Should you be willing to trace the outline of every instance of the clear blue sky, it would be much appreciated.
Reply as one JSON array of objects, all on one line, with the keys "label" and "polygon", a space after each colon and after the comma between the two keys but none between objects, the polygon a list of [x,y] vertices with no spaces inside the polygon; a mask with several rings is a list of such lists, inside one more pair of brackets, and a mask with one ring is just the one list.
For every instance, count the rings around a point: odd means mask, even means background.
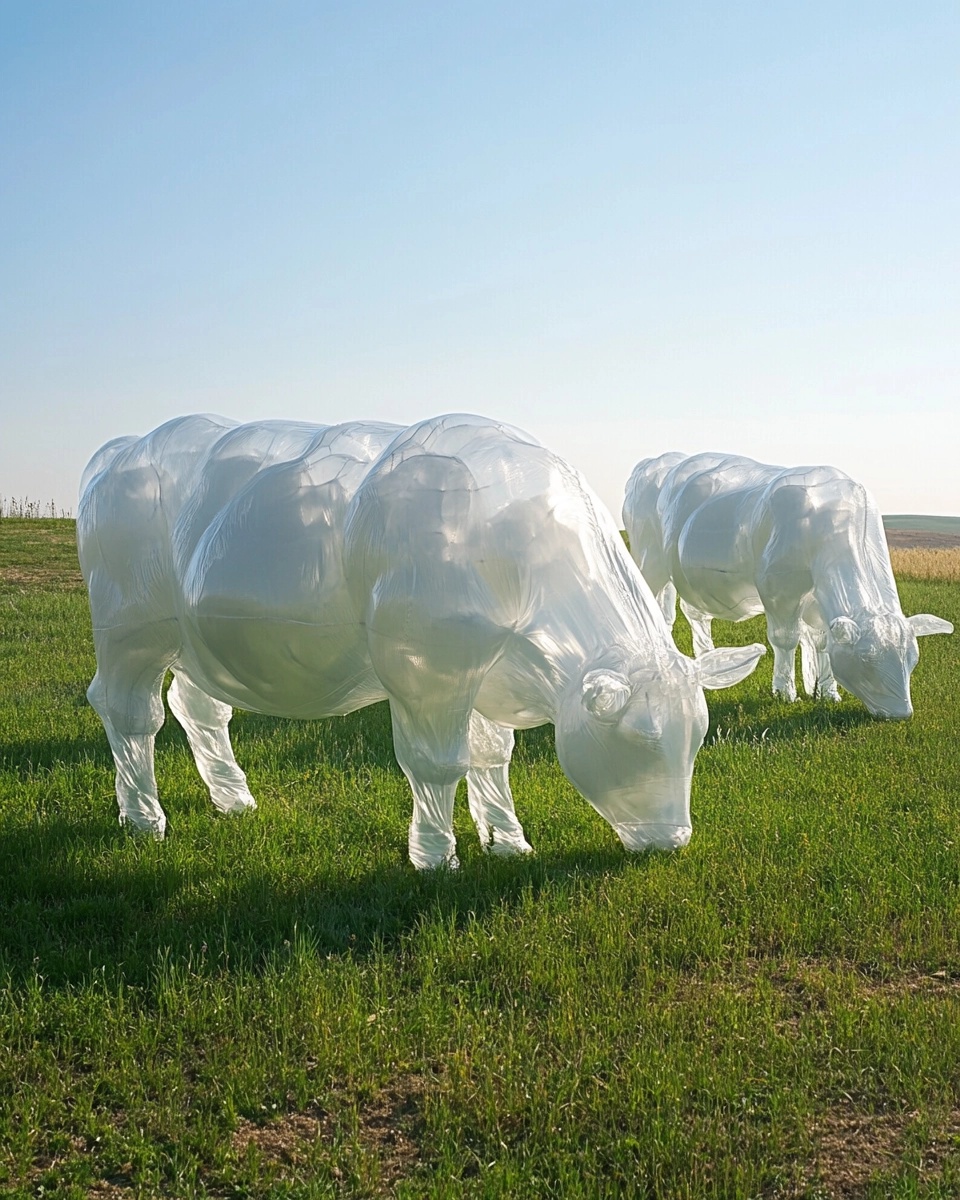
[{"label": "clear blue sky", "polygon": [[444,411],[478,411],[525,427],[578,465],[617,514],[631,465],[663,450],[733,449],[779,463],[834,462],[869,484],[885,510],[960,514],[960,8],[950,2],[662,3],[545,0],[403,3],[212,0],[3,0],[0,16],[0,493],[74,505],[80,469],[100,442],[192,410],[330,421],[366,416],[405,422]]}]

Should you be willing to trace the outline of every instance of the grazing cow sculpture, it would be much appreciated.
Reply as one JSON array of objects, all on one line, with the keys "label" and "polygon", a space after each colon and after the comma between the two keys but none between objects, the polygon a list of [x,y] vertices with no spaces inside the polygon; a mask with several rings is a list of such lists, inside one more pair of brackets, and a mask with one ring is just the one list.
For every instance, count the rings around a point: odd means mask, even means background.
[{"label": "grazing cow sculpture", "polygon": [[390,702],[396,756],[414,791],[409,856],[418,868],[457,864],[451,814],[458,781],[466,776],[469,807],[485,847],[498,854],[528,852],[506,776],[516,729],[555,722],[558,757],[568,777],[631,849],[683,846],[690,837],[689,796],[693,762],[708,725],[702,689],[727,686],[750,674],[764,647],[717,650],[694,661],[678,652],[652,595],[627,553],[612,519],[576,471],[522,432],[480,417],[448,414],[407,428],[367,422],[325,426],[275,421],[242,425],[199,414],[173,420],[141,438],[117,438],[95,454],[84,475],[78,514],[79,555],[90,598],[98,668],[87,695],[101,717],[114,755],[120,822],[162,837],[165,827],[153,767],[154,737],[163,720],[162,682],[170,669],[169,706],[182,725],[213,802],[224,813],[256,807],[227,736],[232,707],[307,718],[346,713],[385,698]]},{"label": "grazing cow sculpture", "polygon": [[712,652],[711,619],[739,621],[764,612],[774,656],[773,691],[795,701],[795,657],[799,642],[805,692],[839,700],[837,682],[858,697],[873,715],[900,720],[911,716],[910,675],[918,660],[918,636],[954,631],[950,622],[929,614],[903,616],[878,508],[865,487],[831,466],[784,468],[733,455],[703,453],[691,457],[672,453],[638,462],[627,483],[623,516],[632,554],[658,599],[669,625],[675,620],[676,596],[692,627],[695,655]]}]

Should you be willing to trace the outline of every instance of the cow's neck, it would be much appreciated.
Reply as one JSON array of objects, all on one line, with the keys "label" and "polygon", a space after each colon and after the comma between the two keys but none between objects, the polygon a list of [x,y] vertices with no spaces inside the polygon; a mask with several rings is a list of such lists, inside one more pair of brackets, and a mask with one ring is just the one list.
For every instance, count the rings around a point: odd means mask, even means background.
[{"label": "cow's neck", "polygon": [[563,695],[571,688],[580,688],[585,672],[599,665],[612,665],[616,661],[651,660],[667,653],[669,637],[659,612],[623,547],[600,544],[597,567],[602,584],[581,578],[572,568],[553,580],[549,595],[544,593],[537,611],[520,635],[526,646],[521,655],[551,717],[554,721]]},{"label": "cow's neck", "polygon": [[879,514],[872,506],[865,512],[859,512],[821,541],[811,566],[814,586],[814,593],[824,621],[828,624],[838,617],[857,613],[902,612]]}]

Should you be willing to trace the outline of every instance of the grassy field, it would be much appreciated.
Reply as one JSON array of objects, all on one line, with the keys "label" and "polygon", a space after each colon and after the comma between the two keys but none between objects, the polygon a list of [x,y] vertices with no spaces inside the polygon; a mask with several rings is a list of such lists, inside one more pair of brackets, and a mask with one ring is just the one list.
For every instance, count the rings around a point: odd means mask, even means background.
[{"label": "grassy field", "polygon": [[883,516],[883,523],[886,530],[904,530],[930,532],[960,536],[960,517],[946,516],[901,514],[892,514]]},{"label": "grassy field", "polygon": [[[117,1197],[957,1197],[960,1183],[960,636],[924,638],[914,681],[915,719],[898,725],[873,721],[853,698],[837,706],[779,703],[770,694],[770,657],[738,688],[708,695],[712,725],[695,771],[692,844],[674,856],[630,857],[558,770],[549,728],[520,736],[513,773],[518,812],[537,855],[519,862],[486,859],[461,803],[457,819],[461,872],[418,874],[405,862],[408,788],[393,760],[385,707],[326,722],[296,723],[237,713],[233,740],[261,809],[239,820],[214,814],[172,718],[158,737],[158,778],[170,825],[165,843],[136,840],[118,830],[107,739],[83,695],[93,670],[88,611],[76,571],[71,522],[0,521],[0,1196]],[[905,579],[900,587],[906,612],[931,611],[960,624],[960,585],[934,579]],[[718,642],[762,640],[762,625],[714,626]]]}]

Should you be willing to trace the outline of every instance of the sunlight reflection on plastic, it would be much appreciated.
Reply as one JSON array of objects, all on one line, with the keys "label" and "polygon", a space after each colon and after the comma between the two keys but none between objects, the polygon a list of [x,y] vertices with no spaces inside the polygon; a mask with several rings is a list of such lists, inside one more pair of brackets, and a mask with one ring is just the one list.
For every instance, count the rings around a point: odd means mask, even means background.
[{"label": "sunlight reflection on plastic", "polygon": [[917,637],[954,631],[951,622],[926,614],[904,617],[878,508],[865,487],[830,466],[783,468],[732,455],[704,453],[690,457],[674,452],[639,462],[627,483],[623,517],[633,556],[658,599],[668,624],[674,622],[677,596],[692,629],[696,655],[712,651],[711,621],[714,617],[737,622],[764,612],[774,657],[773,691],[795,701],[795,652],[800,645],[803,686],[808,694],[839,700],[838,683],[858,697],[873,715],[894,719],[911,717],[910,675],[919,658]]},{"label": "sunlight reflection on plastic", "polygon": [[652,595],[627,553],[614,522],[576,471],[524,433],[479,417],[448,414],[405,429],[371,422],[322,427],[281,421],[238,426],[207,415],[177,418],[144,437],[116,439],[97,452],[84,474],[78,517],[80,560],[90,597],[98,669],[87,695],[103,721],[113,751],[121,822],[163,837],[165,825],[154,776],[154,738],[163,721],[162,681],[171,669],[170,708],[184,727],[200,772],[221,812],[255,807],[226,730],[234,706],[271,714],[309,718],[346,713],[385,698],[390,702],[396,757],[414,792],[408,851],[415,866],[457,865],[451,815],[458,781],[466,776],[469,807],[484,847],[497,855],[529,852],[506,777],[516,729],[555,722],[558,757],[568,777],[631,849],[683,846],[690,837],[689,780],[708,722],[702,688],[726,687],[750,674],[764,647],[720,649],[695,661],[678,653]]}]

